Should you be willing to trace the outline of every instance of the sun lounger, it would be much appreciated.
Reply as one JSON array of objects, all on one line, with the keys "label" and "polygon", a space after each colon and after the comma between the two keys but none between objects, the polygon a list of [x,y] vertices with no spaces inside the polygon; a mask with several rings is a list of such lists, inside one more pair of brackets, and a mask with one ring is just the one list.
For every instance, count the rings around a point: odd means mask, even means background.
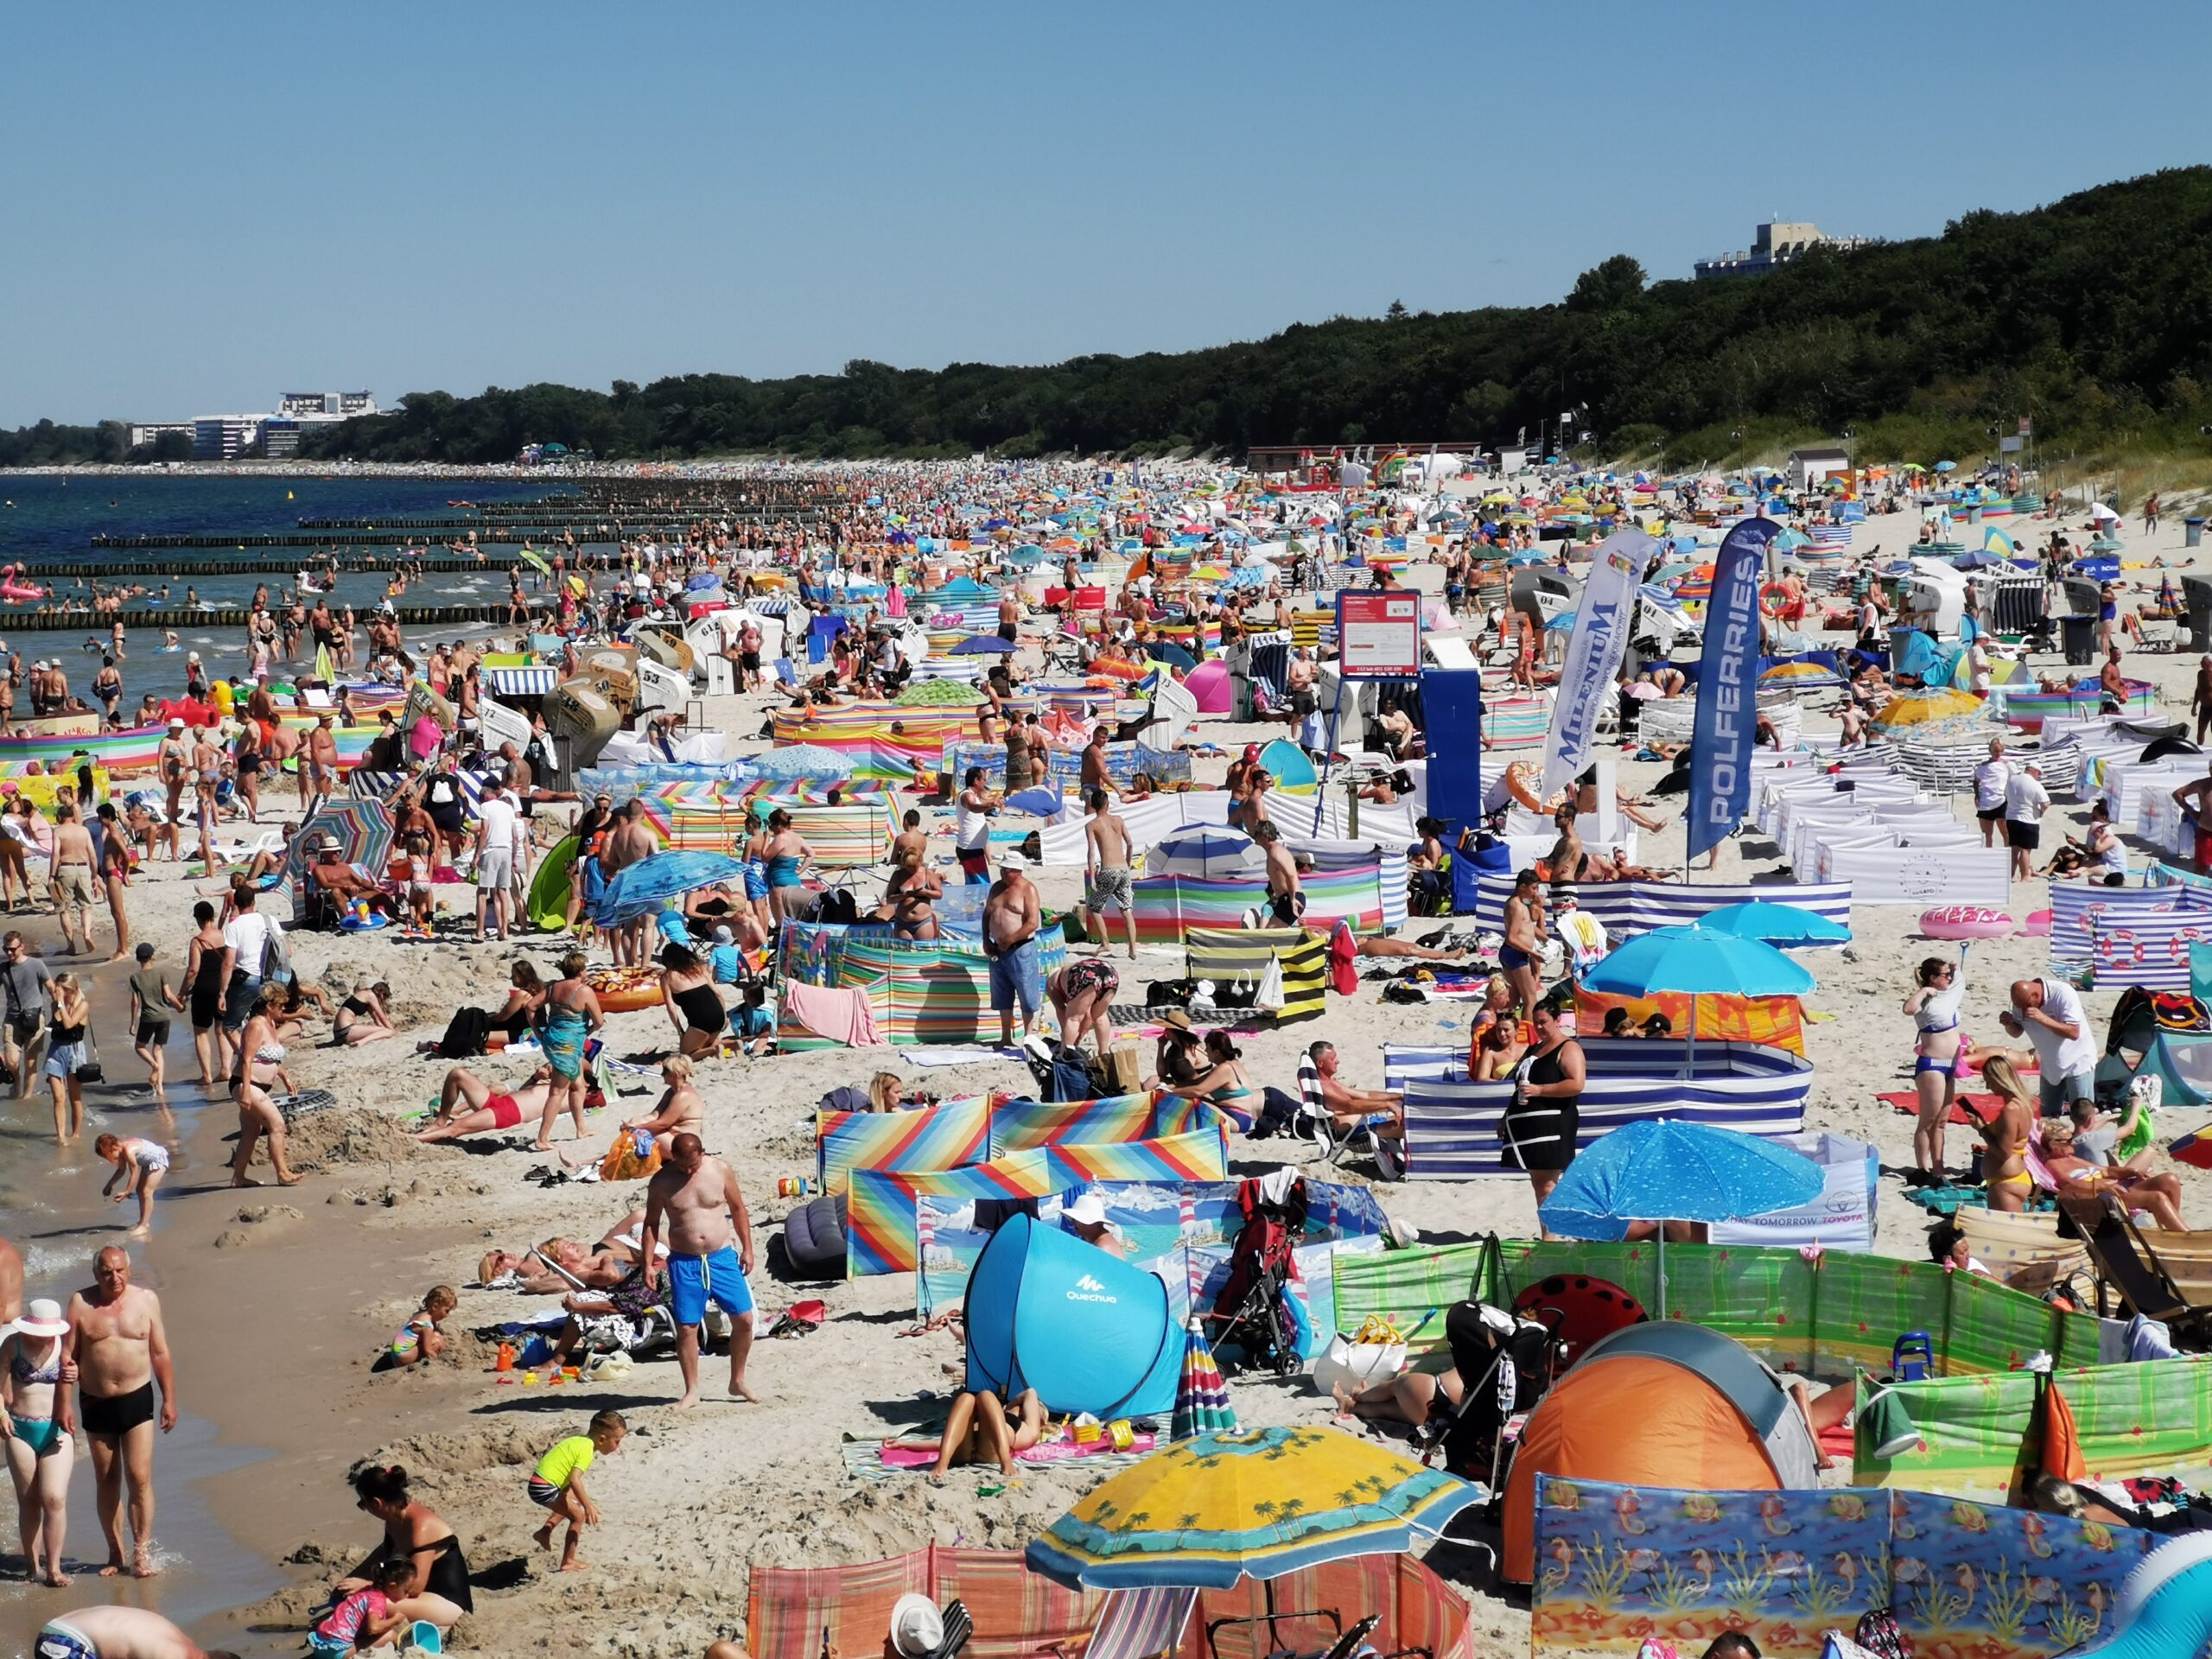
[{"label": "sun lounger", "polygon": [[2062,1205],[2080,1229],[2098,1282],[2099,1313],[2103,1313],[2105,1288],[2109,1286],[2128,1312],[2168,1324],[2177,1340],[2202,1345],[2212,1342],[2212,1303],[2191,1303],[2169,1274],[2153,1247],[2114,1199],[2108,1196],[2095,1200],[2062,1198]]}]

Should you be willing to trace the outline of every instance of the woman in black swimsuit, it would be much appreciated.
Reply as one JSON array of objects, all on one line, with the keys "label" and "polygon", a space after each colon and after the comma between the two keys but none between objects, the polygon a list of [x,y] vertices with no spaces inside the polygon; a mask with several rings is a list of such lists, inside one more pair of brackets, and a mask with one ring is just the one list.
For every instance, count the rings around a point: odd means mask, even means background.
[{"label": "woman in black swimsuit", "polygon": [[225,986],[222,967],[225,944],[213,906],[204,899],[194,905],[193,914],[197,929],[188,946],[184,976],[202,1089],[215,1089],[218,1077],[228,1072],[228,1062],[221,1022],[220,1001]]},{"label": "woman in black swimsuit", "polygon": [[1578,1041],[1566,1032],[1556,1005],[1540,1002],[1531,1015],[1535,1039],[1516,1073],[1513,1099],[1500,1124],[1503,1162],[1528,1173],[1536,1203],[1541,1207],[1575,1156],[1579,1122],[1579,1102],[1586,1077],[1586,1061]]},{"label": "woman in black swimsuit", "polygon": [[727,1023],[727,1012],[714,985],[710,967],[684,946],[670,943],[662,951],[664,1004],[679,1034],[678,1052],[690,1058],[712,1052]]},{"label": "woman in black swimsuit", "polygon": [[406,1559],[413,1563],[414,1576],[404,1596],[393,1598],[391,1608],[409,1621],[425,1620],[446,1632],[474,1607],[468,1568],[460,1540],[452,1529],[426,1505],[409,1497],[409,1477],[402,1466],[361,1467],[352,1478],[359,1507],[384,1524],[384,1537],[369,1556],[335,1587],[334,1599],[367,1586],[374,1568],[385,1560]]}]

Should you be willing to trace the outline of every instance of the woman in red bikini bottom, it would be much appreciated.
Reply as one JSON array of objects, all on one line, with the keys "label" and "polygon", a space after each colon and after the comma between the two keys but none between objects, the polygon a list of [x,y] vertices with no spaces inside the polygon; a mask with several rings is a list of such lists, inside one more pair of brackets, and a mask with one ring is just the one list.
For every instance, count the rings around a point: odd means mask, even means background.
[{"label": "woman in red bikini bottom", "polygon": [[550,1116],[545,1111],[552,1076],[550,1066],[541,1066],[528,1083],[511,1094],[500,1092],[462,1066],[450,1069],[442,1086],[437,1111],[428,1124],[413,1136],[423,1143],[448,1141],[475,1134],[518,1128],[530,1113],[542,1114],[537,1149],[544,1149]]}]

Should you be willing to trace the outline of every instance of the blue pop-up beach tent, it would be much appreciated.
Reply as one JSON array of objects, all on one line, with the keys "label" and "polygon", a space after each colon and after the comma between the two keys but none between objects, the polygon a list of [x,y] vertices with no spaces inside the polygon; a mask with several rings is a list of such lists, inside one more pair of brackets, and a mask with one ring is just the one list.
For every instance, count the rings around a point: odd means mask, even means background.
[{"label": "blue pop-up beach tent", "polygon": [[1184,1345],[1172,1322],[1166,1286],[1155,1276],[1071,1234],[1017,1213],[995,1232],[972,1268],[963,1311],[968,1349],[966,1388],[993,1390],[1007,1402],[1033,1386],[1048,1410],[1057,1413],[1090,1412],[1100,1418],[1173,1413]]}]

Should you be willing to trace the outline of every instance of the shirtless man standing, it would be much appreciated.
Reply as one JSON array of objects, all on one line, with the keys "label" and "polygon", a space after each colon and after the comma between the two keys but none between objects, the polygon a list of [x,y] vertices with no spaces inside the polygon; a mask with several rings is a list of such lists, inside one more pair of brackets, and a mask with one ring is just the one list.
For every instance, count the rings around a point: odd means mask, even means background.
[{"label": "shirtless man standing", "polygon": [[1263,850],[1270,912],[1274,925],[1280,926],[1298,926],[1306,905],[1300,874],[1292,852],[1272,821],[1262,820],[1252,836]]},{"label": "shirtless man standing", "polygon": [[312,814],[330,794],[338,774],[340,760],[336,737],[332,727],[332,715],[327,711],[317,715],[317,724],[307,736],[304,770],[307,781],[302,790],[303,802],[311,790],[313,800],[307,809]]},{"label": "shirtless man standing", "polygon": [[1106,906],[1118,906],[1124,919],[1130,960],[1137,957],[1137,936],[1128,825],[1112,811],[1105,790],[1095,788],[1089,791],[1086,803],[1091,814],[1085,828],[1086,892],[1078,913],[1086,935],[1106,942],[1103,919],[1094,925],[1094,913],[1102,918]]},{"label": "shirtless man standing", "polygon": [[654,1249],[665,1230],[673,1312],[679,1330],[678,1358],[684,1390],[677,1408],[691,1408],[698,1401],[698,1362],[706,1306],[711,1299],[731,1318],[729,1394],[749,1402],[758,1400],[746,1382],[745,1366],[753,1339],[753,1304],[745,1276],[754,1262],[750,1218],[735,1176],[721,1160],[706,1156],[697,1135],[686,1132],[674,1136],[664,1166],[650,1181],[640,1250],[645,1285],[652,1288],[661,1267]]},{"label": "shirtless man standing", "polygon": [[1521,872],[1503,911],[1504,939],[1499,953],[1499,963],[1523,1011],[1533,1009],[1543,995],[1538,965],[1544,953],[1542,903],[1537,874],[1530,868]]},{"label": "shirtless man standing", "polygon": [[1001,1019],[1001,1046],[1013,1046],[1012,1014],[1017,1001],[1021,1007],[1024,1040],[1030,1037],[1043,996],[1040,949],[1035,939],[1042,913],[1037,888],[1011,856],[1003,863],[999,879],[988,889],[981,914],[981,938],[989,967],[991,1003]]},{"label": "shirtless man standing", "polygon": [[1096,791],[1103,791],[1118,800],[1122,793],[1111,780],[1109,770],[1107,748],[1109,728],[1103,721],[1095,728],[1090,741],[1081,754],[1079,785],[1085,797]]},{"label": "shirtless man standing", "polygon": [[50,869],[50,890],[64,938],[64,955],[78,955],[78,940],[81,939],[83,954],[93,953],[89,928],[89,912],[93,900],[94,851],[89,833],[79,819],[76,804],[71,800],[58,806]]},{"label": "shirtless man standing", "polygon": [[155,1510],[152,1474],[156,1385],[159,1389],[159,1425],[162,1433],[173,1430],[178,1415],[171,1362],[158,1298],[149,1290],[131,1286],[130,1257],[122,1248],[110,1245],[95,1254],[93,1287],[73,1295],[67,1315],[70,1329],[61,1344],[65,1384],[73,1372],[78,1386],[74,1399],[66,1386],[57,1395],[58,1418],[62,1433],[74,1433],[79,1417],[91,1447],[96,1478],[98,1516],[110,1550],[101,1576],[116,1576],[125,1570],[119,1522],[125,1479],[134,1547],[128,1570],[137,1578],[154,1575],[150,1550]]},{"label": "shirtless man standing", "polygon": [[[599,854],[601,874],[610,884],[619,872],[653,855],[658,842],[640,801],[633,798],[623,806]],[[618,963],[642,963],[645,959],[650,918],[641,917],[614,930],[613,952]]]}]

